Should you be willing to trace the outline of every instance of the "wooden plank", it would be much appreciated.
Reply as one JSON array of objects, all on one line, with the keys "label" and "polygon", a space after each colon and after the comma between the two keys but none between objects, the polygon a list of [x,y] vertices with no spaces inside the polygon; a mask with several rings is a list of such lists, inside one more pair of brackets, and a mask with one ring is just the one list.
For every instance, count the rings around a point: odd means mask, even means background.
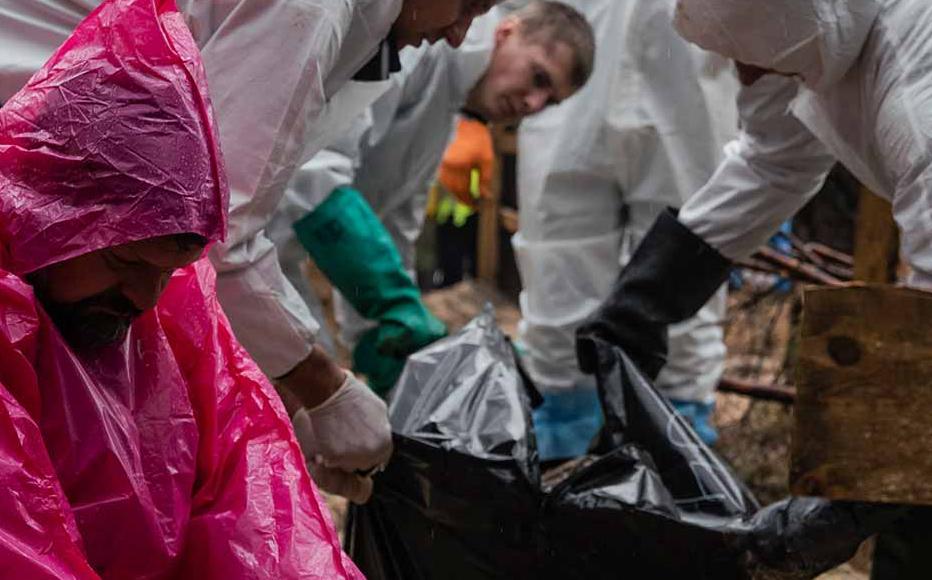
[{"label": "wooden plank", "polygon": [[805,263],[796,258],[786,256],[770,247],[766,246],[761,246],[754,254],[754,259],[761,260],[783,269],[791,273],[795,277],[807,281],[832,286],[839,286],[844,285],[842,281],[827,273],[812,264]]},{"label": "wooden plank", "polygon": [[492,126],[492,134],[496,150],[499,155],[517,155],[517,131],[515,127],[497,125]]},{"label": "wooden plank", "polygon": [[496,151],[493,173],[489,195],[481,197],[479,203],[479,219],[477,241],[477,278],[487,284],[496,285],[499,263],[499,209],[501,193],[501,172],[502,162],[500,154]]},{"label": "wooden plank", "polygon": [[804,295],[797,377],[797,399],[792,447],[791,488],[794,494],[823,496],[835,499],[932,505],[932,453],[928,452],[932,436],[932,338],[927,326],[932,317],[932,294],[912,289],[883,286],[862,286],[845,288],[809,288]]},{"label": "wooden plank", "polygon": [[726,392],[740,395],[756,399],[778,402],[791,405],[795,402],[796,396],[796,391],[794,387],[762,384],[729,377],[722,377],[718,385],[717,390],[721,392]]},{"label": "wooden plank", "polygon": [[854,276],[856,280],[871,283],[886,283],[894,281],[895,270],[899,239],[898,230],[893,218],[891,205],[888,201],[877,196],[862,186],[859,203],[855,237]]},{"label": "wooden plank", "polygon": [[506,207],[501,207],[499,210],[499,218],[502,229],[510,235],[514,235],[519,229],[519,215],[516,210]]}]

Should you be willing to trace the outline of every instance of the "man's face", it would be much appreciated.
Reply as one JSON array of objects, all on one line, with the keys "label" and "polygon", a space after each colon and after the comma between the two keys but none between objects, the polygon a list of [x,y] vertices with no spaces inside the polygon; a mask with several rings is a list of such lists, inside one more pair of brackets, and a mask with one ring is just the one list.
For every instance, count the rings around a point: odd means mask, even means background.
[{"label": "man's face", "polygon": [[73,348],[80,350],[91,349],[122,340],[133,320],[145,311],[155,306],[173,271],[196,261],[203,252],[204,244],[187,236],[164,236],[116,246],[96,251],[45,267],[27,276],[38,298],[58,329]]},{"label": "man's face", "polygon": [[573,64],[573,52],[567,45],[561,42],[547,44],[526,39],[520,30],[520,24],[511,18],[502,22],[496,31],[496,45],[486,72],[471,92],[466,106],[492,122],[515,122],[526,116],[534,114],[550,105],[557,104],[572,95],[576,89],[571,83],[570,74]]},{"label": "man's face", "polygon": [[474,18],[486,12],[495,4],[496,0],[404,0],[400,14],[393,26],[392,32],[399,49],[406,46],[417,46],[426,40],[430,45],[444,38],[453,48],[458,47],[463,41]]}]

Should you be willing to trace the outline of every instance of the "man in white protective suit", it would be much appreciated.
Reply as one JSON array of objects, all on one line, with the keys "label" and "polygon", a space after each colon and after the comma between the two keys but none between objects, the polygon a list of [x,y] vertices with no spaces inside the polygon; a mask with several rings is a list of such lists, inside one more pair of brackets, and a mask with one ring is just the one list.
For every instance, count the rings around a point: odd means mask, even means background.
[{"label": "man in white protective suit", "polygon": [[[819,190],[834,161],[838,160],[875,193],[890,199],[901,234],[901,252],[912,268],[910,285],[932,289],[932,35],[932,3],[894,0],[782,0],[778,2],[747,0],[679,0],[674,25],[686,40],[737,61],[743,86],[738,100],[742,129],[713,178],[684,205],[678,216],[662,214],[615,283],[609,298],[579,330],[577,344],[580,366],[591,372],[598,364],[598,343],[603,340],[621,347],[648,373],[656,373],[665,357],[665,327],[693,314],[725,279],[730,260],[746,257]],[[916,513],[898,526],[897,532],[879,536],[873,572],[874,578],[928,578],[932,567],[932,526],[929,518]]]},{"label": "man in white protective suit", "polygon": [[[354,119],[384,89],[389,74],[398,68],[397,51],[402,47],[443,40],[454,46],[460,45],[473,18],[489,9],[493,0],[177,0],[201,52],[218,122],[231,192],[228,237],[211,249],[211,258],[218,272],[217,293],[237,336],[265,373],[276,380],[289,412],[299,414],[306,428],[301,444],[314,478],[322,488],[364,502],[371,490],[371,480],[363,473],[388,461],[391,451],[391,435],[384,403],[351,374],[334,363],[314,342],[317,324],[280,270],[273,245],[263,233],[295,170]],[[99,5],[101,0],[0,0],[0,102],[10,96],[37,70],[82,18]]]},{"label": "man in white protective suit", "polygon": [[401,51],[402,72],[392,78],[393,87],[375,103],[367,115],[357,120],[357,133],[347,133],[304,166],[290,186],[270,231],[277,245],[284,270],[292,276],[310,304],[318,304],[300,266],[311,252],[317,265],[342,294],[338,309],[344,339],[354,350],[354,369],[367,375],[371,388],[384,395],[394,384],[408,354],[443,336],[445,329],[424,306],[413,278],[415,242],[422,228],[429,189],[451,135],[456,115],[461,108],[488,122],[512,122],[570,97],[587,79],[592,67],[594,44],[590,26],[580,14],[568,6],[554,2],[532,2],[522,10],[504,17],[498,9],[477,20],[465,44],[458,51],[442,44]]},{"label": "man in white protective suit", "polygon": [[[576,99],[523,123],[519,130],[518,184],[520,229],[512,241],[522,280],[520,338],[527,370],[545,399],[533,415],[541,459],[554,460],[583,455],[601,424],[602,416],[594,381],[577,368],[574,331],[608,295],[615,278],[656,217],[668,207],[677,208],[710,177],[720,159],[724,133],[732,136],[737,132],[734,97],[738,85],[729,65],[707,70],[713,60],[678,37],[670,22],[674,8],[674,0],[580,0],[567,2],[583,10],[596,29],[598,52],[593,78]],[[656,384],[709,444],[717,437],[710,422],[715,389],[723,370],[725,351],[722,326],[726,292],[723,286],[693,318],[671,329],[671,355]]]}]

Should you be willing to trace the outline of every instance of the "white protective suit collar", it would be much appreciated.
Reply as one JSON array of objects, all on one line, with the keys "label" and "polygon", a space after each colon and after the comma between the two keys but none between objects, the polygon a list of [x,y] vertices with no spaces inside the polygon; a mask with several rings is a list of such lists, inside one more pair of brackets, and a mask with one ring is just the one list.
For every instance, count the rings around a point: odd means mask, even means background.
[{"label": "white protective suit collar", "polygon": [[[354,0],[351,19],[341,46],[346,48],[341,49],[338,59],[324,82],[324,92],[328,98],[332,96],[363,66],[379,51],[379,41],[387,38],[401,10],[403,0]],[[358,47],[368,47],[361,52]]]},{"label": "white protective suit collar", "polygon": [[799,74],[807,87],[818,92],[831,87],[843,77],[859,56],[866,38],[880,10],[877,0],[678,0],[673,24],[684,38],[705,49],[744,63],[789,74]]},{"label": "white protective suit collar", "polygon": [[493,10],[491,14],[475,19],[466,38],[459,49],[451,51],[450,65],[452,69],[450,78],[452,86],[451,94],[458,100],[460,107],[465,102],[471,90],[481,79],[489,65],[495,42],[495,30],[503,15]]}]

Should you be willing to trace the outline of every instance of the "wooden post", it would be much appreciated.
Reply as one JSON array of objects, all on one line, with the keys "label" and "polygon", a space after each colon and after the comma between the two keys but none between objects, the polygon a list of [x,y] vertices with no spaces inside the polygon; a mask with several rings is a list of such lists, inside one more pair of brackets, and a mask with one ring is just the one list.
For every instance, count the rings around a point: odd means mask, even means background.
[{"label": "wooden post", "polygon": [[796,399],[796,391],[794,387],[763,384],[727,377],[722,377],[718,385],[717,390],[723,392],[733,393],[760,400],[772,401],[792,405]]},{"label": "wooden post", "polygon": [[500,221],[499,211],[502,183],[502,153],[509,147],[509,139],[513,140],[513,136],[509,137],[508,133],[498,126],[493,126],[492,130],[493,140],[495,147],[495,160],[490,195],[480,199],[480,211],[477,240],[477,272],[479,280],[494,286],[497,280],[499,264],[499,257]]},{"label": "wooden post", "polygon": [[894,281],[895,263],[898,253],[899,240],[897,227],[893,219],[891,206],[889,202],[877,196],[862,185],[859,202],[855,236],[854,275],[856,280],[871,283],[888,283]]},{"label": "wooden post", "polygon": [[843,288],[808,288],[804,294],[792,453],[791,488],[794,494],[824,496],[833,499],[932,505],[932,453],[928,452],[932,434],[932,338],[927,325],[932,318],[932,293],[883,285]]},{"label": "wooden post", "polygon": [[519,230],[519,215],[517,211],[508,207],[500,207],[499,214],[500,225],[503,230],[510,235],[514,235]]}]

